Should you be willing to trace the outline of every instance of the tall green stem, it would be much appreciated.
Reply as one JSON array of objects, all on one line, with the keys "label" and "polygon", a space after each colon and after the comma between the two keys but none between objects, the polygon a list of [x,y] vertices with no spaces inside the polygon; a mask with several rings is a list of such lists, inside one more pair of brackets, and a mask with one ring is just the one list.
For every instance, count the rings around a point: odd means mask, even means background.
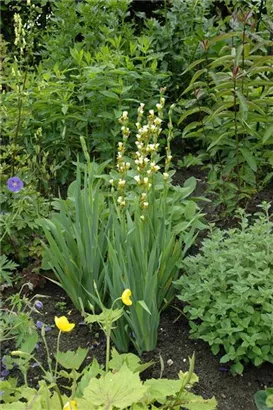
[{"label": "tall green stem", "polygon": [[58,357],[60,342],[61,331],[60,330],[58,336],[57,341],[56,356],[56,361],[54,375],[55,380],[57,375],[58,362],[57,357]]}]

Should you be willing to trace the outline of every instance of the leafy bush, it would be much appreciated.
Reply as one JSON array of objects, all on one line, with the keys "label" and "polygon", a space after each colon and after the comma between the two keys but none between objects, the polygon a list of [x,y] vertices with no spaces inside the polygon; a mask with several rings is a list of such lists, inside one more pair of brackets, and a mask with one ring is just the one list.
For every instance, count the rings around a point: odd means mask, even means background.
[{"label": "leafy bush", "polygon": [[178,123],[183,125],[182,138],[199,140],[199,145],[201,157],[209,160],[209,172],[208,179],[211,189],[219,194],[215,205],[223,204],[230,213],[239,201],[250,196],[270,181],[273,176],[272,167],[273,163],[272,148],[273,124],[272,119],[273,107],[272,90],[271,86],[273,57],[270,52],[272,41],[269,34],[270,28],[270,21],[262,25],[262,31],[253,30],[256,23],[252,17],[252,13],[244,11],[235,13],[226,20],[225,31],[221,30],[215,35],[211,35],[202,39],[201,44],[204,54],[187,67],[183,74],[188,76],[189,71],[196,70],[189,84],[185,89],[179,102],[181,115]]},{"label": "leafy bush", "polygon": [[35,189],[35,185],[31,182],[26,185],[18,192],[10,192],[6,186],[2,185],[0,193],[0,201],[2,209],[0,216],[1,239],[2,251],[8,256],[12,256],[14,260],[23,266],[30,261],[30,257],[36,259],[41,256],[42,247],[40,241],[41,230],[38,224],[38,218],[48,216],[50,212],[50,203]]},{"label": "leafy bush", "polygon": [[32,289],[32,285],[29,283],[25,283],[19,292],[6,299],[5,306],[1,302],[0,315],[0,342],[9,341],[13,340],[16,346],[19,347],[26,343],[31,338],[36,340],[35,344],[38,339],[36,328],[32,316],[33,311],[39,314],[39,308],[43,304],[39,301],[32,301],[35,299],[45,297],[41,295],[36,295],[30,299],[24,295],[22,297],[22,292],[25,287]]},{"label": "leafy bush", "polygon": [[222,231],[218,229],[212,230],[209,238],[204,240],[200,253],[196,256],[188,257],[180,264],[184,273],[176,283],[180,291],[179,299],[187,303],[184,310],[190,320],[191,332],[192,337],[202,339],[210,344],[213,353],[217,354],[223,346],[225,353],[221,359],[221,363],[233,362],[231,369],[235,372],[241,373],[243,369],[243,363],[252,362],[256,367],[266,361],[273,363],[272,330],[273,316],[272,312],[273,294],[273,224],[269,219],[268,215],[260,214],[253,224],[249,224],[247,217],[242,213],[241,227]]},{"label": "leafy bush", "polygon": [[12,271],[16,270],[16,269],[18,265],[14,262],[9,260],[6,256],[7,255],[0,255],[0,285],[6,284],[10,286],[11,286],[13,282],[13,280],[12,276],[14,276]]}]

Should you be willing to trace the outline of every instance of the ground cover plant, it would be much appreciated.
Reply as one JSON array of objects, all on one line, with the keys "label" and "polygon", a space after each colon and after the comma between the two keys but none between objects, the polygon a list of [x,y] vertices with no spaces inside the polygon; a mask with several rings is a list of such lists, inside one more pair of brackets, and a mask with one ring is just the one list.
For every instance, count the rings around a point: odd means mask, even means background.
[{"label": "ground cover plant", "polygon": [[245,214],[241,212],[241,226],[227,231],[217,229],[211,231],[210,237],[204,241],[198,255],[186,258],[181,265],[184,274],[175,284],[182,290],[178,298],[187,303],[184,310],[190,321],[192,337],[200,338],[208,342],[214,354],[218,353],[222,347],[225,354],[221,357],[221,363],[232,362],[231,370],[238,373],[243,373],[244,364],[251,361],[256,367],[265,361],[273,363],[272,336],[272,277],[272,242],[273,238],[272,231],[273,225],[269,218],[268,210],[271,205],[263,204],[264,212],[260,214],[252,225]]}]

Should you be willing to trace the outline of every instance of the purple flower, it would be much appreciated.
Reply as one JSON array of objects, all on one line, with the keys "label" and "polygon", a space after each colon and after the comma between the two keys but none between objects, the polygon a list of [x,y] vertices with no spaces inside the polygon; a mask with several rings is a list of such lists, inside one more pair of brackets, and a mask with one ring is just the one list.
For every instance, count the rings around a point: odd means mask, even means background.
[{"label": "purple flower", "polygon": [[32,368],[35,368],[39,366],[37,362],[36,362],[32,364]]},{"label": "purple flower", "polygon": [[49,326],[45,326],[44,325],[44,323],[38,320],[36,323],[36,327],[41,330],[43,326],[45,327],[44,328],[45,331],[50,331],[51,329],[51,327]]},{"label": "purple flower", "polygon": [[15,176],[8,179],[7,184],[8,189],[12,192],[18,192],[22,189],[24,185],[22,181],[17,177]]},{"label": "purple flower", "polygon": [[42,309],[43,307],[43,303],[41,301],[37,300],[36,302],[35,300],[35,307],[39,309]]},{"label": "purple flower", "polygon": [[230,370],[228,368],[224,367],[220,367],[219,370],[223,372],[227,372]]},{"label": "purple flower", "polygon": [[42,322],[38,320],[36,323],[36,325],[38,329],[42,329],[43,325],[43,322]]},{"label": "purple flower", "polygon": [[2,362],[2,366],[5,367],[7,367],[5,365],[7,357],[6,359],[6,356],[3,356],[1,362]]},{"label": "purple flower", "polygon": [[7,369],[1,371],[1,376],[4,377],[8,376],[9,374],[9,370]]}]

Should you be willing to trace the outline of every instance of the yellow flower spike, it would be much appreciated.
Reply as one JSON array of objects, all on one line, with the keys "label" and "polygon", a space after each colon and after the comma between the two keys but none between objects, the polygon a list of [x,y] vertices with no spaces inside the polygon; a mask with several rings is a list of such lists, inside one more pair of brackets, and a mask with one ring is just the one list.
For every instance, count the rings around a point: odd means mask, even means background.
[{"label": "yellow flower spike", "polygon": [[71,400],[69,401],[64,405],[63,410],[77,410],[77,402],[75,400]]},{"label": "yellow flower spike", "polygon": [[63,332],[68,332],[72,331],[75,326],[75,324],[73,323],[69,323],[68,319],[64,316],[59,317],[59,318],[55,316],[55,323],[58,329]]},{"label": "yellow flower spike", "polygon": [[126,289],[122,294],[121,299],[124,304],[128,306],[132,305],[132,301],[130,299],[130,295],[131,297],[132,293],[130,289]]}]

